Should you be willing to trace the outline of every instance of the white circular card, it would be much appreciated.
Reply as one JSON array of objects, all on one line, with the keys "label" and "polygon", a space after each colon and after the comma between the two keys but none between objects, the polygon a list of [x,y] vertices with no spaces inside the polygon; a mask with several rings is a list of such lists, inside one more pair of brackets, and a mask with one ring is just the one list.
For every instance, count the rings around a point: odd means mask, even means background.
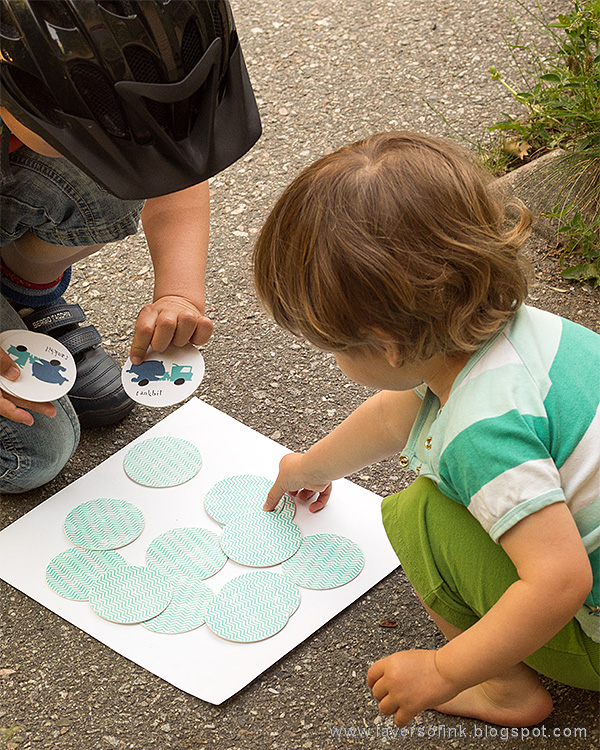
[{"label": "white circular card", "polygon": [[200,384],[204,375],[205,365],[202,355],[195,346],[189,344],[183,347],[169,346],[162,354],[150,349],[141,364],[133,365],[129,357],[122,369],[121,377],[124,390],[134,401],[149,406],[169,406],[179,403],[192,394]]},{"label": "white circular card", "polygon": [[176,583],[172,600],[164,611],[156,617],[142,623],[143,627],[154,632],[172,634],[188,632],[197,628],[204,624],[207,609],[214,599],[214,593],[203,581],[182,577]]},{"label": "white circular card", "polygon": [[[269,491],[273,485],[273,481],[264,477],[255,475],[234,475],[220,480],[208,490],[205,499],[205,509],[209,516],[222,525],[238,520],[244,520],[249,514],[260,515],[264,514],[263,507]],[[286,494],[271,513],[283,515],[291,520],[295,513],[295,504],[291,497]]]},{"label": "white circular card", "polygon": [[275,634],[283,628],[300,603],[300,594],[297,587],[281,575],[268,571],[257,571],[241,575],[227,582],[216,596],[206,612],[206,624],[216,635],[227,640],[239,642],[253,642],[262,640]]},{"label": "white circular card", "polygon": [[150,544],[146,553],[146,561],[149,566],[166,575],[183,575],[201,579],[207,578],[217,573],[224,565],[228,559],[221,549],[218,535],[204,528],[178,528],[166,532],[155,538]]},{"label": "white circular card", "polygon": [[126,501],[110,498],[99,498],[79,505],[68,514],[64,523],[64,530],[71,542],[79,547],[94,550],[103,550],[114,549],[125,546],[136,539],[141,533],[144,527],[144,518],[142,513],[137,507]]},{"label": "white circular card", "polygon": [[169,436],[145,439],[137,443],[126,453],[123,466],[126,473],[132,480],[145,486],[154,487],[169,487],[178,485],[188,481],[196,475],[202,466],[202,457],[197,447],[184,439]]},{"label": "white circular card", "polygon": [[90,588],[89,601],[94,611],[105,620],[125,624],[139,623],[157,616],[167,607],[172,598],[175,582],[170,578],[152,569],[135,566],[125,566],[102,575]]},{"label": "white circular card", "polygon": [[252,567],[267,567],[276,565],[290,557],[297,551],[300,545],[302,536],[301,531],[294,521],[282,515],[263,511],[259,514],[251,514],[240,521],[233,521],[225,526],[220,540],[222,549],[229,558],[240,564]]},{"label": "white circular card", "polygon": [[296,584],[303,587],[313,589],[330,589],[346,584],[357,576],[361,571],[364,565],[364,556],[361,550],[355,542],[343,536],[331,534],[318,534],[304,537],[297,552],[282,564],[282,570]]},{"label": "white circular card", "polygon": [[65,598],[78,601],[84,601],[88,599],[90,587],[102,574],[126,565],[125,559],[118,553],[112,550],[97,551],[79,548],[70,548],[53,558],[46,568],[46,580],[50,588],[56,593]]},{"label": "white circular card", "polygon": [[19,367],[21,374],[17,381],[10,381],[0,375],[0,387],[8,393],[33,402],[46,402],[55,400],[67,394],[74,384],[77,374],[75,363],[71,353],[57,340],[49,336],[23,329],[17,329],[3,332],[0,336],[0,346]]}]

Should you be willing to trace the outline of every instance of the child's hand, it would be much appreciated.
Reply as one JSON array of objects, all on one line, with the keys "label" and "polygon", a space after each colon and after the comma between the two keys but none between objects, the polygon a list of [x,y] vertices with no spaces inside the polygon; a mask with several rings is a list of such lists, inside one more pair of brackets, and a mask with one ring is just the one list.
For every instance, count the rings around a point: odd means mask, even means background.
[{"label": "child's hand", "polygon": [[267,511],[273,510],[286,492],[298,500],[306,502],[313,500],[309,506],[310,512],[316,512],[325,507],[331,493],[332,487],[331,482],[323,481],[310,475],[310,472],[306,471],[304,467],[305,458],[304,454],[292,453],[283,457],[280,463],[278,476],[268,495],[267,500],[263,508]]},{"label": "child's hand", "polygon": [[207,342],[213,332],[213,323],[195,305],[183,297],[172,295],[159,298],[153,303],[142,308],[137,318],[133,340],[130,352],[130,357],[133,364],[140,364],[149,346],[161,353],[171,344],[180,347],[190,343],[198,346]]},{"label": "child's hand", "polygon": [[[53,417],[56,415],[56,407],[51,403],[35,403],[10,395],[3,391],[0,391],[0,415],[14,422],[31,426],[34,422],[33,416],[23,409],[29,409],[38,413]],[[13,360],[7,353],[0,349],[0,374],[8,380],[14,382],[20,377],[20,370]]]},{"label": "child's hand", "polygon": [[429,650],[412,650],[393,654],[374,663],[367,673],[367,682],[379,704],[379,710],[385,715],[395,714],[394,724],[399,727],[404,727],[418,714],[425,709],[437,706],[451,699],[461,691],[461,687],[451,684],[439,674],[435,664],[436,652]]}]

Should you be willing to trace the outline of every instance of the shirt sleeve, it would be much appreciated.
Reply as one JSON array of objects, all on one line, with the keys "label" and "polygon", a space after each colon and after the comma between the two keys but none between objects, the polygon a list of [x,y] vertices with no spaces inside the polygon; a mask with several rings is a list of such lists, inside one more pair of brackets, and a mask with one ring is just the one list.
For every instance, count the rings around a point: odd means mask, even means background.
[{"label": "shirt sleeve", "polygon": [[504,414],[478,421],[456,435],[443,451],[439,466],[439,490],[466,506],[495,542],[508,530],[525,517],[555,502],[565,501],[558,470],[547,448],[549,439],[547,418],[521,414],[517,409]]}]

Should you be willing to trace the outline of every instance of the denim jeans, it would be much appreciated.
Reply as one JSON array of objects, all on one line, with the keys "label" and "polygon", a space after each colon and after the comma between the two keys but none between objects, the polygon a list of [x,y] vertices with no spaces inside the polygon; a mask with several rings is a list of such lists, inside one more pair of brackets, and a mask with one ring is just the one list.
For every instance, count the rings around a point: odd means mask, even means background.
[{"label": "denim jeans", "polygon": [[11,179],[2,188],[0,219],[0,246],[6,245],[29,231],[49,244],[77,247],[112,242],[136,233],[144,201],[135,200],[127,201],[117,198],[100,187],[84,173],[64,158],[45,157],[23,146],[10,154]]},{"label": "denim jeans", "polygon": [[[57,412],[54,418],[32,412],[34,424],[30,426],[17,423],[0,416],[0,493],[19,493],[36,488],[52,480],[62,469],[73,454],[78,444],[80,435],[79,421],[69,400],[66,396],[54,402]],[[0,331],[25,327],[19,316],[8,302],[0,295]]]}]

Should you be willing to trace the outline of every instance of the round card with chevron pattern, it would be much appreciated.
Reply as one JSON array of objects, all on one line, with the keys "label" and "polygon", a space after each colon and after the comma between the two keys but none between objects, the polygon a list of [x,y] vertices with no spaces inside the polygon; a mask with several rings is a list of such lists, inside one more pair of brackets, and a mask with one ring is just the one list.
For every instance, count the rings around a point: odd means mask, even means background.
[{"label": "round card with chevron pattern", "polygon": [[175,583],[173,579],[149,568],[128,565],[104,574],[90,588],[89,601],[94,611],[103,619],[123,624],[139,623],[157,616],[167,607],[172,598]]},{"label": "round card with chevron pattern", "polygon": [[356,543],[345,537],[332,534],[318,534],[304,537],[296,554],[282,564],[282,570],[295,583],[299,586],[312,589],[329,589],[344,585],[359,575],[364,565],[364,555]]},{"label": "round card with chevron pattern", "polygon": [[259,514],[250,514],[242,520],[233,521],[225,526],[220,540],[222,549],[229,558],[240,564],[252,567],[267,567],[279,564],[293,555],[299,548],[302,536],[301,531],[295,522],[282,514],[276,514],[263,511]]},{"label": "round card with chevron pattern", "polygon": [[68,514],[64,523],[64,531],[71,542],[79,547],[94,550],[107,550],[122,547],[134,541],[141,533],[144,527],[144,518],[142,513],[137,507],[130,503],[119,499],[107,498],[99,498],[79,505]]},{"label": "round card with chevron pattern", "polygon": [[53,558],[46,568],[46,580],[50,588],[59,595],[65,598],[78,601],[84,601],[88,599],[90,587],[100,576],[107,572],[126,565],[125,559],[118,553],[112,550],[97,551],[79,548],[70,548]]},{"label": "round card with chevron pattern", "polygon": [[172,600],[164,611],[156,617],[142,623],[143,627],[154,632],[172,634],[188,632],[197,628],[204,624],[208,607],[214,599],[215,594],[203,581],[185,577],[181,577],[177,581]]},{"label": "round card with chevron pattern", "polygon": [[196,446],[186,440],[170,436],[145,439],[135,444],[127,453],[124,460],[124,469],[127,475],[134,481],[142,485],[150,487],[170,487],[185,483],[194,477],[199,471],[202,466],[202,457]]},{"label": "round card with chevron pattern", "polygon": [[154,539],[150,544],[146,553],[146,561],[149,566],[166,575],[183,575],[203,579],[207,578],[217,573],[224,565],[228,559],[220,547],[219,536],[215,533],[204,528],[177,528],[164,533]]},{"label": "round card with chevron pattern", "polygon": [[[211,487],[205,496],[205,509],[209,516],[222,525],[245,518],[248,514],[260,514],[265,513],[262,509],[268,493],[273,485],[273,481],[262,476],[250,475],[234,475],[221,480]],[[281,514],[292,520],[295,513],[295,504],[291,497],[286,494],[271,513],[276,514]]]},{"label": "round card with chevron pattern", "polygon": [[251,573],[241,575],[227,582],[216,596],[206,613],[206,624],[216,635],[227,640],[239,642],[253,642],[263,640],[279,632],[300,604],[300,594],[298,588],[281,575],[270,571],[255,571]]}]

